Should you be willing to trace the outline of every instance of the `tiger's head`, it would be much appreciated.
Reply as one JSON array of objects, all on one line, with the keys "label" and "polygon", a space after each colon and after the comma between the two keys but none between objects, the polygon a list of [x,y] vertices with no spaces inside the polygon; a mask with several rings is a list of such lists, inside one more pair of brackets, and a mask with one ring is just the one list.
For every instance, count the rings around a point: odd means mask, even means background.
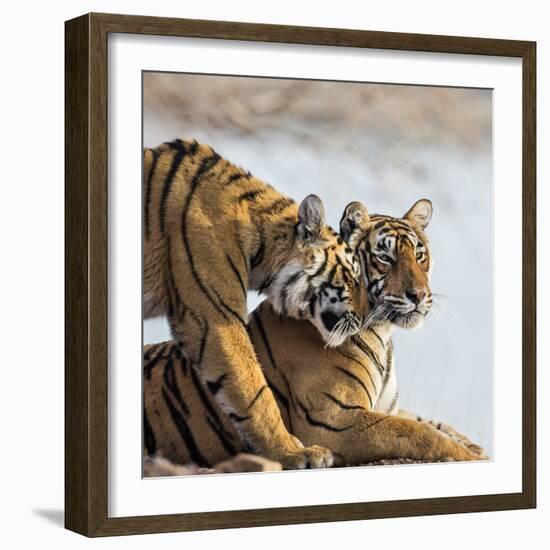
[{"label": "tiger's head", "polygon": [[[405,328],[415,328],[421,326],[432,305],[432,296],[429,283],[433,263],[427,238],[424,232],[430,221],[432,214],[432,205],[429,200],[423,199],[416,202],[402,218],[379,215],[370,216],[366,222],[363,218],[364,234],[356,238],[352,233],[353,226],[349,224],[350,213],[345,213],[341,225],[341,234],[356,247],[361,257],[362,268],[367,286],[370,311],[364,322],[364,327],[378,322],[389,321],[398,326]],[[357,243],[353,243],[354,239],[359,239]]]},{"label": "tiger's head", "polygon": [[283,316],[309,320],[317,329],[327,346],[338,346],[361,329],[368,306],[367,291],[362,279],[360,261],[354,249],[335,231],[326,224],[323,204],[320,198],[315,195],[310,195],[303,200],[298,209],[298,219],[294,232],[294,250],[283,266],[277,271],[266,292],[275,311]]}]

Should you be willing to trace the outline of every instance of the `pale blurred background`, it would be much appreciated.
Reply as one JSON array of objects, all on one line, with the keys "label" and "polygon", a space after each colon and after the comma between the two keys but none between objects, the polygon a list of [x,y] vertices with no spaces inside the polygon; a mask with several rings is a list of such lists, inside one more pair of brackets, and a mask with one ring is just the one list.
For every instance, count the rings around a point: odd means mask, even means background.
[{"label": "pale blurred background", "polygon": [[[246,169],[298,201],[311,192],[322,196],[330,225],[336,228],[345,204],[358,199],[372,212],[400,216],[419,198],[428,198],[434,203],[434,216],[427,230],[435,263],[431,287],[439,296],[423,328],[416,331],[397,330],[394,339],[397,371],[403,408],[428,417],[448,422],[493,453],[492,323],[492,92],[488,90],[197,75],[145,73],[143,94],[144,146],[153,146],[175,138],[195,138],[214,147],[222,156]],[[169,339],[170,331],[163,318],[144,322],[144,344]],[[250,311],[260,302],[257,295],[249,294]]]}]

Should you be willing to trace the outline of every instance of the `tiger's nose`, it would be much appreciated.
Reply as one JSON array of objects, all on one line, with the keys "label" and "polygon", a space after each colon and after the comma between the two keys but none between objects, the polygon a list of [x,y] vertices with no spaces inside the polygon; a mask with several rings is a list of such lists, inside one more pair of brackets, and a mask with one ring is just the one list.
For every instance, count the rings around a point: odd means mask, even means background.
[{"label": "tiger's nose", "polygon": [[426,295],[426,290],[413,289],[411,290],[407,290],[405,293],[407,298],[416,305],[418,304],[424,299]]}]

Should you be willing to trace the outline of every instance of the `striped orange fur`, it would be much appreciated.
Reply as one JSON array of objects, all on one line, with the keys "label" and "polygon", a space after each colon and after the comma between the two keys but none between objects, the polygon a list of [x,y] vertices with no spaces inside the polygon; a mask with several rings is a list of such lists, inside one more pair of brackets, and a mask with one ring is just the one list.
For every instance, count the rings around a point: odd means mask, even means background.
[{"label": "striped orange fur", "polygon": [[[484,457],[482,450],[446,424],[429,422],[399,409],[399,396],[393,358],[392,332],[396,326],[413,326],[414,312],[430,310],[421,302],[429,297],[429,278],[432,263],[425,229],[427,205],[420,202],[402,218],[369,215],[355,203],[347,207],[341,223],[341,231],[363,260],[364,285],[370,289],[370,312],[362,329],[337,347],[326,347],[321,336],[311,323],[301,320],[284,318],[267,299],[252,313],[248,330],[268,386],[274,394],[286,428],[306,445],[322,445],[333,452],[337,464],[359,464],[385,458],[406,458],[422,460],[477,460]],[[218,404],[217,397],[225,380],[202,383],[178,344],[172,341],[145,347],[144,354],[145,453],[160,453],[175,462],[184,463],[192,461],[202,465],[211,465],[249,447]],[[175,402],[181,414],[178,420],[166,405]],[[376,260],[376,253],[387,256]]]},{"label": "striped orange fur", "polygon": [[[314,446],[306,447],[286,429],[271,390],[267,385],[248,334],[246,291],[256,290],[266,295],[282,317],[307,319],[327,343],[335,346],[359,330],[367,307],[366,289],[361,283],[361,272],[357,255],[337,233],[325,224],[323,204],[318,197],[310,195],[299,205],[267,184],[224,159],[211,148],[193,141],[176,140],[144,151],[144,270],[143,277],[145,317],[166,316],[182,354],[191,361],[196,376],[205,384],[214,384],[220,387],[215,399],[249,448],[290,468],[329,466],[333,462],[330,450]],[[164,399],[174,420],[185,431],[185,416],[176,396],[166,392]]]}]

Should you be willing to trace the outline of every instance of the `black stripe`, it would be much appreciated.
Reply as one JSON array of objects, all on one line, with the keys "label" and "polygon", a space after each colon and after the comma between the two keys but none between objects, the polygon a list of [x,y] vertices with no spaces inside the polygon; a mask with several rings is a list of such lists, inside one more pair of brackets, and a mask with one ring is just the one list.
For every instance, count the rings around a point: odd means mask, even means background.
[{"label": "black stripe", "polygon": [[253,417],[250,415],[246,416],[242,416],[235,414],[237,413],[230,412],[228,416],[230,417],[232,421],[239,423],[241,423]]},{"label": "black stripe", "polygon": [[385,345],[383,340],[373,328],[369,328],[368,330],[376,337],[383,348],[384,349],[385,349]]},{"label": "black stripe", "polygon": [[[216,152],[211,157],[204,159],[192,181],[192,189],[187,199],[187,203],[182,214],[182,239],[189,259],[189,263],[194,277],[197,283],[208,299],[221,314],[228,320],[224,310],[238,320],[245,327],[247,322],[235,311],[231,307],[227,305],[218,292],[214,288],[212,291],[218,299],[218,302],[215,301],[200,278],[195,268],[193,259],[187,237],[186,217],[192,195],[200,182],[198,178],[209,170],[219,162],[221,158]],[[245,299],[246,301],[246,291],[241,279],[240,281],[243,289]],[[204,340],[201,344],[202,349],[200,354],[201,360],[203,350]],[[234,267],[228,255],[227,257],[234,269]],[[207,324],[206,329],[209,329]],[[172,280],[173,276],[171,272]]]},{"label": "black stripe", "polygon": [[233,439],[232,435],[226,432],[220,417],[211,402],[210,402],[202,384],[198,378],[193,368],[191,371],[191,377],[196,390],[203,406],[210,415],[210,417],[207,416],[207,420],[212,428],[216,433],[220,441],[228,453],[232,455],[236,454],[236,449],[230,440]]},{"label": "black stripe", "polygon": [[316,427],[320,427],[330,431],[337,432],[342,432],[347,430],[353,427],[353,425],[345,426],[341,428],[336,427],[323,422],[318,420],[313,419],[310,414],[306,407],[298,400],[298,404],[304,413],[307,421],[311,425]]},{"label": "black stripe", "polygon": [[166,176],[162,191],[159,210],[160,230],[163,237],[165,233],[165,226],[166,204],[173,182],[175,176],[185,155],[185,150],[182,142],[175,142],[173,147],[177,150],[172,160],[170,169]]},{"label": "black stripe", "polygon": [[338,254],[335,254],[335,259],[336,263],[340,265],[343,269],[343,271],[347,270],[349,269],[349,265],[344,264],[344,263]]},{"label": "black stripe", "polygon": [[181,139],[176,139],[170,142],[164,142],[163,146],[164,145],[168,147],[173,150],[177,150],[185,147],[185,142]]},{"label": "black stripe", "polygon": [[150,225],[150,207],[152,191],[152,183],[153,177],[160,154],[158,151],[153,149],[152,152],[153,157],[150,169],[147,180],[146,188],[145,201],[145,229],[146,239],[149,239],[151,234]]},{"label": "black stripe", "polygon": [[367,288],[368,294],[371,295],[373,294],[373,290],[376,289],[376,294],[379,294],[380,292],[377,287],[377,286],[379,282],[384,277],[380,277],[372,280],[368,283]]},{"label": "black stripe", "polygon": [[189,148],[189,154],[193,156],[196,154],[199,146],[197,140],[193,140],[190,145]]},{"label": "black stripe", "polygon": [[238,240],[237,244],[238,244],[239,251],[241,255],[244,265],[246,272],[248,273],[250,269],[248,256],[246,255],[243,249],[240,241]]},{"label": "black stripe", "polygon": [[203,386],[196,373],[194,369],[191,369],[191,378],[197,392],[201,401],[203,406],[206,410],[220,426],[222,423],[221,419],[208,398]]},{"label": "black stripe", "polygon": [[295,204],[295,201],[287,197],[282,197],[274,201],[271,205],[270,205],[260,209],[257,213],[264,215],[278,215],[291,206]]},{"label": "black stripe", "polygon": [[367,355],[374,364],[377,369],[382,377],[384,374],[384,368],[380,362],[379,358],[375,353],[364,341],[360,336],[356,335],[352,337],[352,341],[363,353]]},{"label": "black stripe", "polygon": [[148,455],[156,455],[156,440],[155,435],[148,418],[147,413],[144,407],[143,414],[144,436],[144,441],[146,449]]},{"label": "black stripe", "polygon": [[213,382],[209,381],[205,382],[210,392],[214,395],[215,395],[221,390],[223,381],[228,375],[228,373],[225,373],[218,378],[218,379]]},{"label": "black stripe", "polygon": [[172,317],[174,314],[174,310],[175,310],[172,298],[172,294],[174,295],[179,319],[177,320],[181,323],[188,309],[186,305],[182,302],[178,287],[176,286],[173,270],[171,240],[168,235],[167,244],[167,253],[168,275],[169,275],[168,282],[169,312],[168,310],[170,325],[173,321]]},{"label": "black stripe", "polygon": [[235,274],[243,292],[243,294],[246,300],[247,293],[247,290],[243,281],[240,273],[234,264],[229,255],[230,254],[226,254],[226,257],[231,268]]},{"label": "black stripe", "polygon": [[239,195],[238,199],[237,199],[239,203],[247,201],[251,201],[256,199],[259,196],[266,192],[266,187],[246,192]]},{"label": "black stripe", "polygon": [[332,286],[333,282],[338,266],[337,262],[332,268],[328,275],[327,280],[324,284],[324,286]]},{"label": "black stripe", "polygon": [[233,174],[228,177],[226,185],[230,185],[240,180],[241,179],[250,179],[253,175],[249,172],[245,173],[243,172],[239,172]]},{"label": "black stripe", "polygon": [[259,311],[255,310],[252,315],[255,321],[267,352],[272,366],[274,370],[277,370],[277,367],[268,338],[258,312]]},{"label": "black stripe", "polygon": [[315,295],[315,294],[310,298],[309,303],[309,307],[310,315],[313,319],[315,316],[315,304],[317,300],[321,301],[321,299],[320,295]]},{"label": "black stripe", "polygon": [[[201,365],[209,330],[209,326],[208,322],[204,319],[198,316],[190,307],[186,305],[181,302],[177,288],[175,287],[178,302],[184,309],[184,314],[189,314],[198,326],[202,334],[200,335],[199,354],[196,364]],[[185,345],[182,341],[180,345],[185,346]],[[172,327],[172,333],[174,336],[174,331]],[[172,325],[172,320],[170,320],[171,325]]]},{"label": "black stripe", "polygon": [[414,230],[405,222],[398,219],[392,219],[390,223],[394,226],[407,231],[408,232],[412,234],[415,234]]},{"label": "black stripe", "polygon": [[354,357],[350,355],[345,353],[339,348],[332,348],[335,350],[341,355],[350,360],[354,362],[362,368],[368,376],[371,383],[375,392],[377,392],[376,385],[372,377],[368,367],[361,362],[361,361]]},{"label": "black stripe", "polygon": [[227,184],[230,184],[235,182],[244,177],[244,174],[240,173],[234,173],[228,177]]},{"label": "black stripe", "polygon": [[143,355],[143,359],[146,361],[150,359],[153,354],[160,350],[165,346],[167,342],[159,342],[161,343],[156,343],[149,346],[147,350],[144,350]]},{"label": "black stripe", "polygon": [[237,450],[235,446],[227,439],[226,435],[228,435],[227,432],[222,431],[208,415],[206,421],[217,436],[227,453],[231,456],[237,454]]},{"label": "black stripe", "polygon": [[179,357],[180,369],[185,376],[189,375],[188,374],[188,362],[186,358],[182,355]]},{"label": "black stripe", "polygon": [[326,392],[321,392],[332,401],[338,405],[343,409],[348,410],[354,410],[358,409],[365,410],[365,407],[358,405],[349,405],[344,403],[338,399],[334,396]]},{"label": "black stripe", "polygon": [[274,394],[276,399],[281,403],[286,410],[289,424],[288,428],[291,433],[294,433],[291,414],[290,413],[290,408],[288,399],[284,395],[277,387],[273,382],[269,380],[266,375],[266,380],[270,388]]},{"label": "black stripe", "polygon": [[297,411],[296,404],[295,404],[293,395],[290,386],[288,379],[284,373],[285,372],[281,372],[281,375],[285,383],[290,400],[291,403],[294,408],[295,411]]},{"label": "black stripe", "polygon": [[265,279],[260,285],[258,288],[258,293],[263,293],[270,286],[277,275],[277,273],[275,273],[265,278]]},{"label": "black stripe", "polygon": [[339,370],[352,379],[361,385],[361,386],[365,391],[369,399],[370,407],[372,409],[373,404],[371,396],[365,383],[357,376],[351,372],[337,365],[332,365],[338,370]]},{"label": "black stripe", "polygon": [[326,249],[323,249],[324,256],[324,260],[320,266],[313,274],[309,275],[309,279],[312,279],[321,274],[325,269],[327,265],[328,261],[328,253]]},{"label": "black stripe", "polygon": [[204,351],[207,340],[209,330],[209,326],[208,322],[204,319],[204,332],[202,337],[201,340],[199,351],[198,363],[202,365],[203,354],[204,356]]},{"label": "black stripe", "polygon": [[151,381],[152,371],[153,369],[161,360],[170,358],[170,352],[167,354],[163,354],[164,349],[161,349],[157,355],[153,358],[147,361],[147,362],[144,366],[144,374],[147,380]]},{"label": "black stripe", "polygon": [[191,460],[201,467],[211,467],[200,451],[197,445],[192,433],[183,417],[173,403],[171,398],[164,388],[162,390],[163,397],[168,408],[171,417],[189,453]]},{"label": "black stripe", "polygon": [[[361,264],[361,267],[364,272],[365,278],[368,283],[368,268],[370,264],[367,252],[366,253],[364,249],[360,249],[359,251],[359,255]],[[368,285],[367,288],[368,290]]]},{"label": "black stripe", "polygon": [[175,279],[173,271],[172,256],[172,250],[171,239],[168,235],[167,242],[167,259],[169,280],[168,281],[169,285],[169,289],[175,294],[176,300],[181,301],[178,288],[175,282]]},{"label": "black stripe", "polygon": [[265,389],[268,389],[268,385],[263,385],[257,393],[256,395],[248,406],[247,408],[250,409],[255,403],[261,395]]},{"label": "black stripe", "polygon": [[174,369],[174,365],[172,357],[170,357],[167,362],[164,369],[164,374],[163,378],[164,382],[164,387],[168,389],[187,416],[191,415],[190,410],[188,406],[184,400],[179,387],[176,377]]},{"label": "black stripe", "polygon": [[[216,152],[212,156],[202,160],[201,164],[191,182],[190,191],[186,198],[182,213],[181,229],[182,239],[189,261],[189,265],[194,279],[197,284],[208,300],[218,311],[225,319],[228,319],[227,315],[219,304],[215,301],[202,281],[196,269],[192,253],[190,248],[187,231],[187,217],[191,201],[201,181],[201,177],[209,170],[217,164],[221,158]],[[241,322],[243,321],[238,317]]]},{"label": "black stripe", "polygon": [[230,307],[223,299],[216,289],[211,288],[211,290],[217,298],[219,304],[223,309],[237,320],[239,321],[242,326],[246,329],[246,320],[241,317],[240,314]]},{"label": "black stripe", "polygon": [[391,417],[393,417],[393,415],[387,415],[377,419],[367,426],[367,429],[371,429],[373,427],[377,424]]},{"label": "black stripe", "polygon": [[259,247],[257,251],[251,260],[251,268],[253,269],[260,265],[263,260],[265,252],[265,243],[263,238],[262,236]]}]

